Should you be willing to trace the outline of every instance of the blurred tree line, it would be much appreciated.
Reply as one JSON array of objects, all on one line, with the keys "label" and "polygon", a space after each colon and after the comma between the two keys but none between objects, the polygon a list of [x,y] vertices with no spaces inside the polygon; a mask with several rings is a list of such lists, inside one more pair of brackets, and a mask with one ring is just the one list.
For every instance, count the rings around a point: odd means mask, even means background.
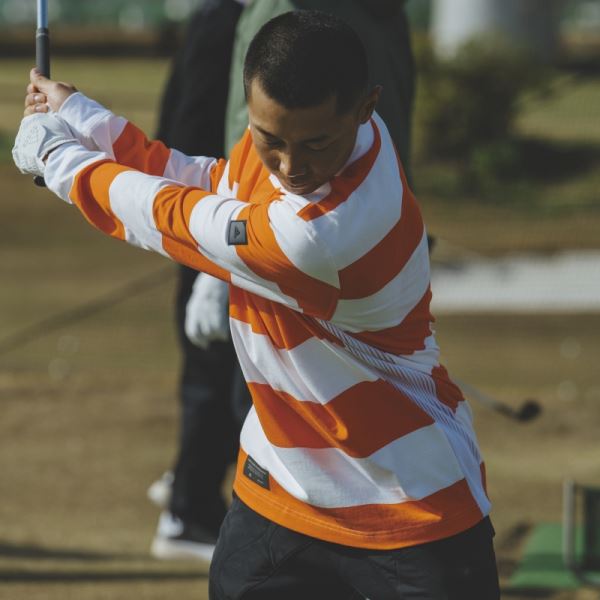
[{"label": "blurred tree line", "polygon": [[[587,64],[593,74],[600,72],[600,0],[547,0],[560,6],[559,24],[561,45],[559,59],[551,65],[541,63],[521,49],[491,36],[470,40],[451,56],[436,53],[434,20],[436,3],[442,4],[443,0],[405,0],[414,35],[414,46],[419,84],[415,127],[417,157],[426,162],[447,163],[449,171],[460,174],[459,188],[477,190],[493,187],[504,177],[517,175],[532,163],[523,156],[532,149],[520,139],[514,127],[522,108],[524,96],[549,97],[557,69],[574,71],[582,65],[565,59],[565,49],[585,47]],[[181,25],[201,0],[49,0],[53,53],[83,56],[170,56],[176,46]],[[32,56],[36,0],[0,0],[0,56]]]},{"label": "blurred tree line", "polygon": [[[538,170],[549,155],[517,132],[516,124],[522,110],[524,97],[539,103],[552,96],[554,83],[567,73],[573,76],[584,71],[593,78],[600,73],[600,1],[530,0],[525,4],[518,0],[435,0],[429,13],[425,14],[423,4],[408,2],[418,17],[431,19],[427,32],[415,33],[414,45],[419,83],[416,126],[420,159],[449,163],[460,177],[459,188],[480,194],[497,187],[502,181],[527,178],[533,167]],[[573,54],[573,47],[582,39],[588,42],[589,52],[586,56]],[[461,14],[458,8],[472,13]]]},{"label": "blurred tree line", "polygon": [[[86,24],[115,24],[124,26],[151,27],[159,26],[163,20],[179,21],[185,19],[201,0],[49,0],[50,17],[52,22],[77,25]],[[564,0],[563,19],[566,26],[585,29],[600,24],[600,3],[596,0]],[[35,22],[36,0],[0,0],[0,27],[30,24]],[[413,29],[424,30],[429,27],[432,11],[432,0],[406,0],[406,6]]]},{"label": "blurred tree line", "polygon": [[[88,0],[49,0],[49,17],[51,23],[63,25],[116,25],[124,29],[139,29],[159,27],[165,21],[180,21],[186,19],[201,0],[102,0],[97,2]],[[36,18],[36,0],[0,0],[0,26],[22,25],[34,23]]]}]

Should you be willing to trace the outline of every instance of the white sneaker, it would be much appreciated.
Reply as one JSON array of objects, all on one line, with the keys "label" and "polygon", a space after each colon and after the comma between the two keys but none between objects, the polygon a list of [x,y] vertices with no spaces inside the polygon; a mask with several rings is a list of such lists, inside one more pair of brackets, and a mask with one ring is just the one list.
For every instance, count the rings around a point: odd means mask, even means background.
[{"label": "white sneaker", "polygon": [[171,470],[164,472],[162,476],[151,484],[147,491],[147,497],[157,506],[162,509],[168,508],[171,499],[174,476],[173,472]]},{"label": "white sneaker", "polygon": [[187,524],[168,511],[163,511],[160,515],[156,534],[151,545],[151,553],[155,558],[163,560],[187,560],[192,559],[210,562],[216,546],[217,536],[197,524]]}]

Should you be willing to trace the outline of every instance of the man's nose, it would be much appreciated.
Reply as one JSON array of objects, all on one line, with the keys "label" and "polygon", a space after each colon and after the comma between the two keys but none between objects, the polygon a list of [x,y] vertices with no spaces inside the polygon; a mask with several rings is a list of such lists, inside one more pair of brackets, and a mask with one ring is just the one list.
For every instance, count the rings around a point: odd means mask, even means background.
[{"label": "man's nose", "polygon": [[307,174],[307,167],[300,153],[286,152],[288,153],[282,153],[279,158],[279,170],[281,174],[287,178],[292,178],[301,176]]}]

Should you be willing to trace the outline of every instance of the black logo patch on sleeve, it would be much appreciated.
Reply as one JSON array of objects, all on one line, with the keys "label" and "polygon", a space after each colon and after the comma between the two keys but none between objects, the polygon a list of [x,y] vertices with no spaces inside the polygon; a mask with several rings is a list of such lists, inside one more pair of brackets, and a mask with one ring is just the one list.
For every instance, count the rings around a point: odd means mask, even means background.
[{"label": "black logo patch on sleeve", "polygon": [[248,456],[244,466],[243,474],[251,480],[262,487],[268,490],[270,489],[269,480],[269,472],[256,463],[256,461],[250,456]]},{"label": "black logo patch on sleeve", "polygon": [[247,221],[243,220],[234,220],[229,223],[228,238],[228,245],[247,245],[247,236],[246,227]]}]

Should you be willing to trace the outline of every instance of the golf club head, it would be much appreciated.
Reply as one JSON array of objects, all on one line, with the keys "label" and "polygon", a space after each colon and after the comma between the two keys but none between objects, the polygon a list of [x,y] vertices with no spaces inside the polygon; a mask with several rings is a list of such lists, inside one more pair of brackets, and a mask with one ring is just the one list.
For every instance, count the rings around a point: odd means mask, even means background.
[{"label": "golf club head", "polygon": [[530,421],[536,418],[541,412],[541,406],[539,402],[533,399],[526,399],[518,411],[517,416],[518,420],[523,422]]}]

